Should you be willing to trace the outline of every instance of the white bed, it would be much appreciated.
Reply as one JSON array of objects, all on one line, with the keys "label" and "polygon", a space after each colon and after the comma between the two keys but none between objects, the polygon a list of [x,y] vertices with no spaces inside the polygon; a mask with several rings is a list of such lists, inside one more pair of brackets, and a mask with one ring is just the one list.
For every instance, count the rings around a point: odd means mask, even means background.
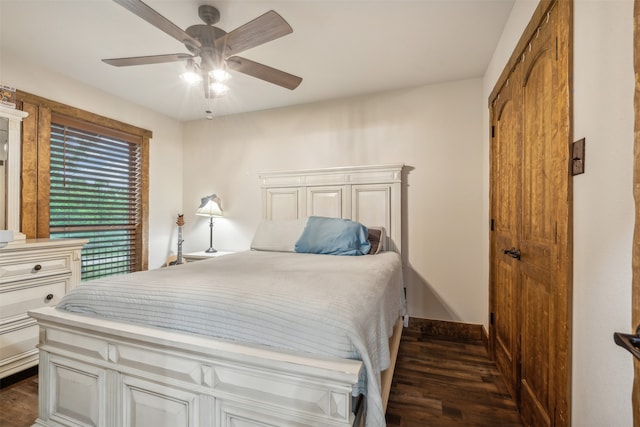
[{"label": "white bed", "polygon": [[[366,426],[384,426],[384,413],[401,327],[395,318],[402,313],[401,260],[395,253],[349,257],[258,251],[252,251],[175,267],[104,280],[105,287],[116,287],[143,279],[150,284],[137,297],[152,300],[153,326],[143,325],[131,311],[133,323],[124,321],[112,298],[103,297],[100,316],[68,312],[57,309],[37,310],[30,314],[40,323],[40,409],[36,426],[75,425],[126,426],[351,426],[366,421]],[[263,217],[276,223],[312,215],[349,218],[370,226],[382,226],[387,231],[386,248],[398,253],[401,247],[400,204],[402,165],[267,173],[260,176],[263,198]],[[374,283],[359,299],[339,281],[345,277],[335,271],[352,271],[356,264],[371,274],[361,279],[363,286],[381,275],[392,284],[380,292]],[[158,303],[167,300],[166,288],[182,287],[182,294],[203,295],[192,299],[188,316],[177,314],[169,304],[158,310]],[[234,293],[230,302],[207,292],[207,284],[214,271],[218,271],[217,284]],[[362,391],[363,372],[368,373],[367,412],[357,410],[352,394]],[[276,302],[248,305],[242,295],[277,295]],[[263,312],[271,323],[241,323],[252,310]],[[295,294],[296,281],[311,284],[309,299]],[[228,272],[244,265],[262,265],[248,270],[249,277],[240,278]],[[252,275],[270,277],[258,290],[250,284]],[[276,306],[289,298],[293,312],[279,311]],[[130,293],[123,301],[136,308],[142,302]],[[222,317],[208,316],[215,304],[222,306]],[[68,304],[83,312],[81,299],[68,299]],[[371,374],[388,367],[381,382]],[[353,333],[345,324],[353,322],[362,333]],[[96,283],[95,294],[100,301],[103,290]],[[363,315],[353,319],[346,315],[352,310]],[[214,330],[227,319],[222,335]],[[355,284],[360,279],[352,274],[347,282]],[[182,331],[165,329],[170,325],[181,327]],[[224,316],[224,307],[237,307]],[[329,297],[320,304],[320,293]],[[314,335],[322,336],[325,341],[315,341]],[[234,329],[241,336],[224,332]],[[201,318],[196,327],[190,320]],[[390,347],[386,340],[393,330]],[[324,321],[326,328],[316,327]]]}]

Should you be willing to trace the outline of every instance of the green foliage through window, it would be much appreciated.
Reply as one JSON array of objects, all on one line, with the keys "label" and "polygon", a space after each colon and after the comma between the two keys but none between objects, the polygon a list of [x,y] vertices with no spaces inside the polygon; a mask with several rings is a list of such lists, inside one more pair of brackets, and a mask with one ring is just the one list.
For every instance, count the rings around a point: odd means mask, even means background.
[{"label": "green foliage through window", "polygon": [[82,281],[114,274],[128,273],[135,270],[137,255],[141,196],[140,145],[131,142],[62,124],[54,123],[52,118],[50,144],[50,237],[55,238],[88,238],[89,242],[82,251]]}]

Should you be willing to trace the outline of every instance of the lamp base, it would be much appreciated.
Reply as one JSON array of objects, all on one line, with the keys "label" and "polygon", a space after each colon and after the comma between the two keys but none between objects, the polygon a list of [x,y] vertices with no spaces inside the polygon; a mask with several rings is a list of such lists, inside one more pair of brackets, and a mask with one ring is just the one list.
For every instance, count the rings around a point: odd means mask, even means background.
[{"label": "lamp base", "polygon": [[215,253],[218,251],[215,248],[211,247],[209,248],[203,252],[207,253]]}]

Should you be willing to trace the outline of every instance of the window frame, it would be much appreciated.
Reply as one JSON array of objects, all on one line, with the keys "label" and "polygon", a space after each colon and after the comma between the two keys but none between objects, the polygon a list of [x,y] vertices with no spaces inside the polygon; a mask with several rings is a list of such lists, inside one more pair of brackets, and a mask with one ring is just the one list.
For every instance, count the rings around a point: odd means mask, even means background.
[{"label": "window frame", "polygon": [[22,121],[22,148],[21,231],[29,238],[47,238],[51,235],[49,230],[50,162],[50,138],[52,113],[110,129],[114,132],[139,138],[141,153],[141,188],[140,229],[138,237],[139,253],[135,262],[137,271],[148,269],[149,166],[149,142],[152,137],[151,131],[64,104],[21,91],[16,90],[17,107],[30,115]]}]

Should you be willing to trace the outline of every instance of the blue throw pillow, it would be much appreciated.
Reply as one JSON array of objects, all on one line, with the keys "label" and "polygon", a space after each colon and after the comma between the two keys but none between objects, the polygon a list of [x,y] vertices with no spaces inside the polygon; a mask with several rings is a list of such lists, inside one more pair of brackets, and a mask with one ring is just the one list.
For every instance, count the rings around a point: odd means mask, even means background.
[{"label": "blue throw pillow", "polygon": [[352,220],[336,218],[330,218],[313,216],[309,218],[301,236],[295,244],[295,251],[302,253],[329,254],[334,255],[363,255],[368,253],[371,246],[368,240],[368,229],[363,225]]}]

